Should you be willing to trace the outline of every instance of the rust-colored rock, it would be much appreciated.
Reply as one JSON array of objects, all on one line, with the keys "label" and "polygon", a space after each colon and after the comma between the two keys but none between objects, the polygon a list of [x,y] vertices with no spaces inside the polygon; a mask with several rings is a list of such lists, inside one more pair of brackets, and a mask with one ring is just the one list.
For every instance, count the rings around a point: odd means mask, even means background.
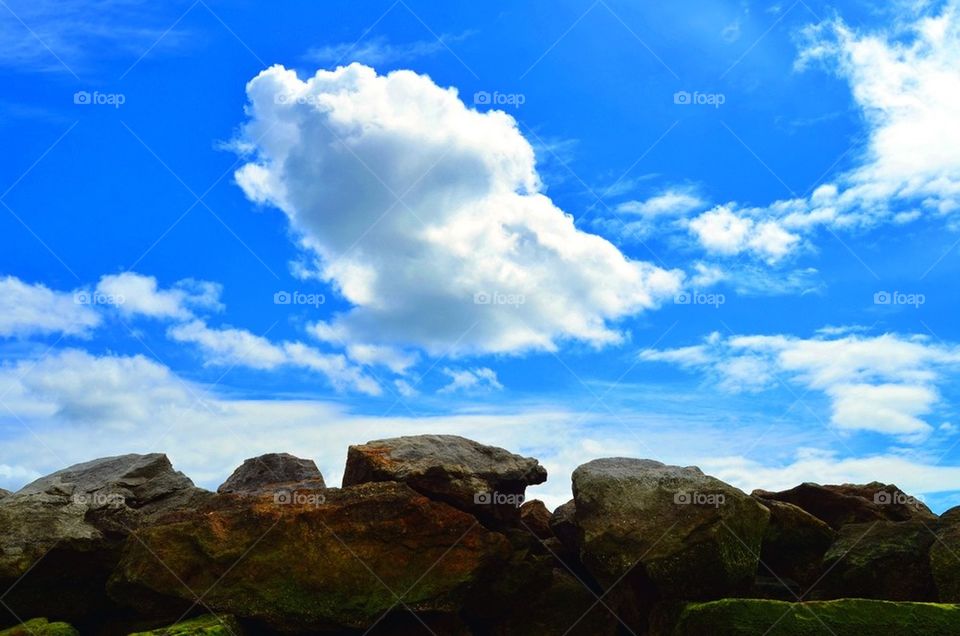
[{"label": "rust-colored rock", "polygon": [[154,615],[168,612],[174,617],[193,603],[194,595],[206,592],[204,603],[214,611],[257,620],[278,630],[349,628],[367,628],[392,608],[399,608],[397,594],[406,606],[418,612],[455,613],[474,587],[508,558],[509,545],[503,535],[484,529],[475,518],[444,503],[433,501],[398,483],[373,483],[342,489],[291,491],[283,501],[268,495],[258,497],[221,495],[201,509],[180,512],[142,531],[128,541],[120,563],[108,586],[112,597]]}]

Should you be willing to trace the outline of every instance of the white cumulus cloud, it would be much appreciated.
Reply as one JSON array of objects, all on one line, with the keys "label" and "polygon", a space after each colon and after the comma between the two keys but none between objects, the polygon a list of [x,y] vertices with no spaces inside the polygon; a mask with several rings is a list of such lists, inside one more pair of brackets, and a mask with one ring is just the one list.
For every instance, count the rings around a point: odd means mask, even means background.
[{"label": "white cumulus cloud", "polygon": [[[235,178],[251,200],[280,208],[316,260],[318,271],[353,307],[317,327],[316,333],[333,343],[421,347],[431,353],[515,352],[532,349],[555,349],[560,339],[575,339],[598,345],[622,341],[615,321],[653,307],[678,291],[683,274],[629,259],[605,239],[576,229],[573,220],[541,193],[533,149],[510,116],[500,111],[477,112],[466,106],[453,88],[442,88],[426,76],[403,70],[381,75],[367,66],[352,64],[302,80],[293,72],[277,65],[261,73],[246,86],[250,102],[242,143],[256,147],[255,158],[238,170]],[[524,301],[475,303],[476,294]]]},{"label": "white cumulus cloud", "polygon": [[960,364],[960,347],[935,344],[920,336],[907,337],[893,334],[870,337],[853,333],[842,337],[823,335],[809,339],[778,335],[730,336],[725,338],[714,332],[701,344],[666,350],[646,350],[640,353],[641,360],[671,363],[685,368],[702,370],[712,375],[721,387],[733,391],[759,391],[775,385],[782,380],[825,394],[831,402],[831,423],[839,429],[850,431],[871,431],[900,437],[906,441],[920,441],[931,433],[934,428],[924,419],[942,399],[937,386],[944,381],[945,373]]},{"label": "white cumulus cloud", "polygon": [[61,334],[67,336],[86,336],[101,323],[101,317],[89,304],[85,304],[86,296],[72,292],[60,292],[52,290],[42,284],[28,284],[13,276],[0,277],[0,337],[24,337],[49,334]]}]

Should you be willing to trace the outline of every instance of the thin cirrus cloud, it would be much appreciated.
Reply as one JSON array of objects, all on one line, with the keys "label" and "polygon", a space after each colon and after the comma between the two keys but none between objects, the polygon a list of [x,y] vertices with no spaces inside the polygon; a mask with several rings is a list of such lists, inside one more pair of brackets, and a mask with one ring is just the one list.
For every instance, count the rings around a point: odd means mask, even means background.
[{"label": "thin cirrus cloud", "polygon": [[410,62],[420,58],[427,57],[448,50],[449,45],[463,41],[473,35],[472,30],[454,35],[444,35],[428,40],[420,40],[403,43],[394,43],[383,37],[374,37],[358,42],[343,42],[314,47],[308,50],[304,57],[306,62],[322,65],[335,65],[347,61],[353,61],[372,66],[376,66]]},{"label": "thin cirrus cloud", "polygon": [[287,215],[304,248],[316,255],[317,276],[331,283],[353,307],[316,326],[313,333],[332,343],[410,346],[435,354],[505,353],[556,349],[558,340],[580,340],[599,346],[623,341],[616,321],[655,307],[678,291],[683,274],[629,259],[604,238],[576,229],[573,220],[541,192],[532,148],[509,115],[500,111],[479,112],[464,105],[455,89],[443,89],[426,76],[403,70],[381,75],[367,66],[354,64],[331,71],[321,70],[305,81],[279,65],[266,70],[247,84],[250,120],[244,125],[241,143],[256,148],[254,159],[236,171],[237,182],[252,201],[277,207]]},{"label": "thin cirrus cloud", "polygon": [[826,395],[831,405],[831,424],[843,431],[871,431],[915,442],[924,441],[935,428],[926,419],[942,401],[938,387],[960,363],[960,347],[933,343],[924,337],[889,334],[873,337],[851,334],[840,337],[822,335],[808,339],[782,335],[723,336],[714,332],[700,344],[664,350],[645,350],[639,354],[642,361],[668,363],[709,374],[721,388],[731,391],[761,391],[785,381]]},{"label": "thin cirrus cloud", "polygon": [[869,33],[855,30],[838,18],[805,29],[797,66],[801,71],[816,63],[846,80],[866,123],[866,144],[855,166],[807,196],[777,201],[767,206],[747,207],[731,203],[709,210],[690,221],[689,231],[706,251],[723,256],[749,254],[773,264],[796,252],[817,228],[841,230],[887,223],[906,223],[925,216],[935,218],[949,215],[960,209],[960,129],[955,124],[960,118],[960,25],[960,5],[955,0],[946,4],[939,15],[923,17],[891,29]]}]

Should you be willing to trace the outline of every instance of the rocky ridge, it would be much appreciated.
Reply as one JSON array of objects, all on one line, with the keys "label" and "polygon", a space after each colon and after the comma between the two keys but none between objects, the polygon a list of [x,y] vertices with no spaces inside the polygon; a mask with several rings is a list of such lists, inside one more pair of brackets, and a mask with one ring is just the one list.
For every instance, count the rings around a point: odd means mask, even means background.
[{"label": "rocky ridge", "polygon": [[342,488],[328,488],[314,462],[281,452],[248,459],[214,493],[198,488],[161,454],[119,456],[82,463],[40,479],[13,493],[0,492],[0,581],[6,613],[0,615],[0,636],[58,634],[402,634],[424,632],[476,636],[561,634],[678,636],[812,633],[811,626],[838,634],[889,633],[960,634],[960,537],[960,509],[939,516],[892,484],[801,485],[786,491],[745,493],[693,467],[670,466],[650,459],[604,458],[583,464],[572,473],[573,499],[551,512],[541,501],[524,501],[527,487],[547,480],[539,461],[457,436],[429,435],[378,440],[349,448]]}]

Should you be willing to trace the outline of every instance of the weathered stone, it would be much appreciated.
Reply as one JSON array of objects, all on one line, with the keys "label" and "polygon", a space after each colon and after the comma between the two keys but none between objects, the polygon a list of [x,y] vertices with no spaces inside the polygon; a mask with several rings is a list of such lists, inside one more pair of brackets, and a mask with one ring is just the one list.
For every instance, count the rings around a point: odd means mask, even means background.
[{"label": "weathered stone", "polygon": [[259,621],[278,630],[367,628],[398,603],[395,593],[414,611],[445,614],[455,613],[477,584],[496,572],[509,555],[509,544],[503,535],[486,530],[470,515],[441,502],[432,501],[400,483],[371,483],[343,489],[293,491],[288,501],[278,502],[269,493],[258,497],[217,497],[198,510],[179,512],[138,532],[138,537],[128,540],[122,559],[108,586],[113,597],[150,615],[183,612],[195,600],[190,590],[207,592],[203,603],[212,610]]},{"label": "weathered stone", "polygon": [[12,494],[12,492],[8,490],[1,488],[0,489],[0,499],[2,499]]},{"label": "weathered stone", "polygon": [[539,539],[545,539],[550,538],[553,534],[550,527],[551,514],[543,502],[539,500],[531,500],[526,502],[521,506],[520,513],[520,519],[522,526]]},{"label": "weathered stone", "polygon": [[757,570],[761,541],[770,513],[764,506],[737,489],[715,478],[704,475],[698,468],[669,466],[652,460],[613,458],[592,461],[577,468],[573,475],[576,523],[582,534],[581,556],[584,564],[604,587],[611,585],[638,567],[626,583],[637,587],[636,595],[651,594],[644,588],[644,580],[652,583],[658,597],[690,599],[713,598],[741,591],[749,587]]},{"label": "weathered stone", "polygon": [[812,585],[820,575],[823,557],[835,539],[836,533],[824,522],[792,504],[773,500],[762,500],[771,512],[770,521],[763,538],[760,556],[761,564],[758,572],[762,575],[798,583],[802,586]]},{"label": "weathered stone", "polygon": [[560,541],[566,549],[574,554],[579,555],[580,548],[579,531],[576,524],[576,504],[574,500],[570,501],[557,507],[552,514],[549,522],[551,531]]},{"label": "weathered stone", "polygon": [[82,627],[85,620],[99,612],[111,612],[111,605],[103,589],[106,580],[119,558],[119,547],[130,532],[169,510],[192,507],[212,494],[194,487],[188,478],[173,469],[165,454],[114,456],[79,464],[39,479],[0,501],[0,587],[14,586],[3,600],[20,616],[48,614],[49,598],[57,598],[56,615]]},{"label": "weathered stone", "polygon": [[960,633],[960,606],[854,599],[801,603],[789,603],[770,600],[724,599],[712,602],[688,604],[680,615],[679,621],[673,630],[654,632],[651,636],[811,636],[826,634],[834,636],[864,636],[876,634],[887,636],[952,636]]},{"label": "weathered stone", "polygon": [[272,453],[245,460],[216,491],[221,494],[259,494],[274,490],[280,486],[293,487],[299,489],[322,489],[326,487],[323,478],[314,461],[309,459],[302,459],[286,453]]},{"label": "weathered stone", "polygon": [[753,494],[763,500],[776,500],[793,504],[820,519],[836,530],[845,524],[884,520],[895,521],[917,520],[932,521],[938,518],[922,502],[906,494],[894,485],[873,482],[865,485],[844,484],[840,485],[822,485],[811,483],[804,483],[789,490],[778,492],[756,490]]},{"label": "weathered stone", "polygon": [[420,435],[372,441],[349,449],[343,483],[344,487],[363,483],[390,481],[402,482],[426,496],[470,512],[485,521],[517,521],[526,487],[544,482],[547,476],[546,471],[535,459],[522,457],[501,448],[489,446],[455,435]]},{"label": "weathered stone", "polygon": [[932,528],[920,521],[895,522],[887,521],[844,525],[836,540],[824,557],[823,565],[826,575],[813,594],[818,598],[854,597],[897,601],[936,601],[937,596],[928,556],[935,537]]},{"label": "weathered stone", "polygon": [[941,602],[954,603],[960,603],[960,522],[957,518],[957,513],[949,514],[960,509],[956,508],[942,515],[936,534],[937,538],[931,546],[929,554],[929,563],[938,593],[938,597]]}]

